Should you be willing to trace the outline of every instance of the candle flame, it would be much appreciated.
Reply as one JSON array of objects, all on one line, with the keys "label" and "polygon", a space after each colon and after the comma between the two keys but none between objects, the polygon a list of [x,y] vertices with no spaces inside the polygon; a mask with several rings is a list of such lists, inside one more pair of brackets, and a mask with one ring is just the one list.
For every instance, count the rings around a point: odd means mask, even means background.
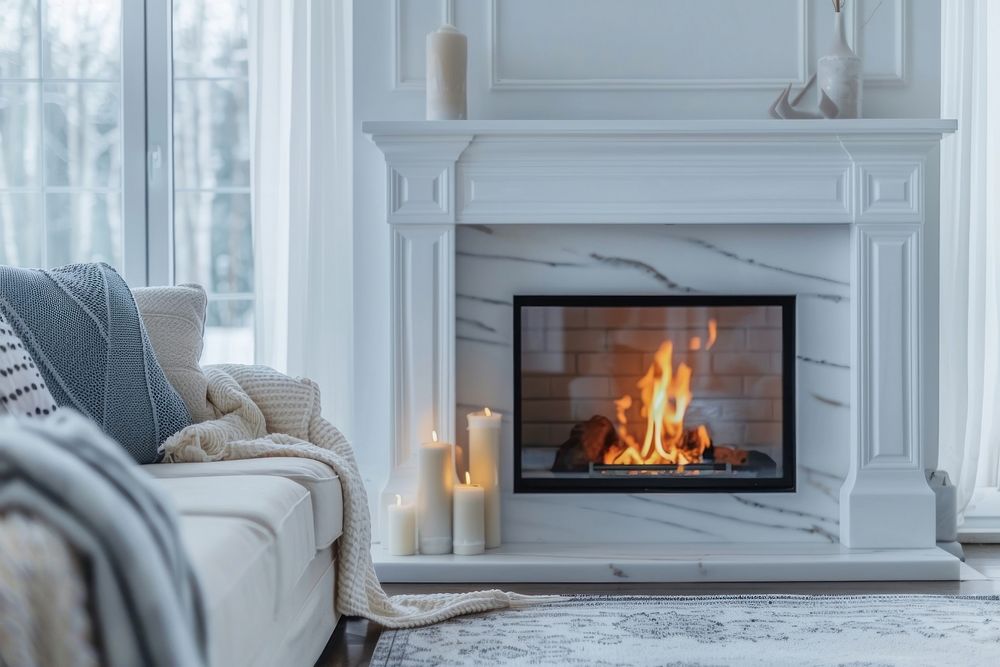
[{"label": "candle flame", "polygon": [[432,441],[436,443],[439,439],[436,430],[432,430]]},{"label": "candle flame", "polygon": [[395,501],[396,506],[401,506],[402,504],[402,498],[400,494],[395,494]]},{"label": "candle flame", "polygon": [[492,413],[489,407],[485,407],[484,410],[485,416],[489,417],[490,415],[491,417]]},{"label": "candle flame", "polygon": [[465,475],[466,483],[467,485],[471,485],[471,479],[470,472],[466,470]]}]

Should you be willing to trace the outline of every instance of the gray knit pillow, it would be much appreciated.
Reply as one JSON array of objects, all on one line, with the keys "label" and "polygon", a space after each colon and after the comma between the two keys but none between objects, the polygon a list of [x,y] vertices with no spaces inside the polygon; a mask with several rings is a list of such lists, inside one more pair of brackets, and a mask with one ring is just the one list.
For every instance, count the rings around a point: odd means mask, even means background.
[{"label": "gray knit pillow", "polygon": [[16,417],[44,417],[56,411],[55,400],[47,388],[39,370],[25,347],[10,325],[0,312],[0,415],[11,414]]},{"label": "gray knit pillow", "polygon": [[138,463],[156,462],[162,457],[161,445],[171,435],[192,422],[185,404],[168,382],[154,354],[131,293],[125,281],[107,264],[71,265],[47,271],[0,266],[0,311],[29,351],[58,406],[71,406],[97,423],[111,437],[119,442]]}]

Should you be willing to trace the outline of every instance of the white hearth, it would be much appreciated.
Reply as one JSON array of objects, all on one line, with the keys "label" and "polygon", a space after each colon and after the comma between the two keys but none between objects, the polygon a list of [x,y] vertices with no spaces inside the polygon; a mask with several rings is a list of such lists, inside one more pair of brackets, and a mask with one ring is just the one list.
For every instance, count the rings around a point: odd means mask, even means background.
[{"label": "white hearth", "polygon": [[380,504],[384,507],[395,493],[414,497],[414,449],[432,430],[462,445],[465,413],[488,405],[510,416],[512,397],[511,297],[523,293],[634,294],[797,294],[797,489],[791,493],[689,494],[513,494],[511,422],[506,418],[502,440],[503,548],[480,556],[389,557],[379,544],[374,551],[380,578],[389,581],[688,581],[958,578],[958,560],[935,547],[934,497],[924,480],[925,455],[936,437],[936,289],[936,260],[937,212],[935,147],[954,122],[934,120],[857,120],[849,121],[547,121],[369,122],[362,126],[387,157],[387,216],[393,238],[391,469]]}]

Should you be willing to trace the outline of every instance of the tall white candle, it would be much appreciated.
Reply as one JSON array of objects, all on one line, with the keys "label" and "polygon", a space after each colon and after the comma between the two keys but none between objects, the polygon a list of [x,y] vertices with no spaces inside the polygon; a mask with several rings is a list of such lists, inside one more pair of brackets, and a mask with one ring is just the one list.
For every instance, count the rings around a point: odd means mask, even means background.
[{"label": "tall white candle", "polygon": [[433,442],[421,444],[418,466],[417,530],[420,554],[447,554],[452,552],[452,501],[455,476],[452,445],[448,443],[438,442],[436,433],[433,433]]},{"label": "tall white candle", "polygon": [[467,118],[466,84],[467,68],[467,38],[453,26],[447,24],[427,35],[426,43],[426,119],[431,120],[463,120]]},{"label": "tall white candle", "polygon": [[468,413],[469,445],[469,467],[472,483],[483,486],[485,498],[485,535],[487,548],[495,548],[501,545],[501,509],[499,475],[499,458],[502,415],[485,408],[482,412]]},{"label": "tall white candle", "polygon": [[388,506],[388,539],[389,551],[391,555],[400,555],[404,556],[414,554],[416,543],[416,524],[414,506],[409,503],[404,504],[400,495],[396,494],[396,504]]},{"label": "tall white candle", "polygon": [[484,489],[480,486],[471,483],[470,474],[466,471],[466,484],[460,485],[455,488],[453,511],[454,541],[453,552],[459,555],[472,555],[482,553],[485,547],[484,508]]}]

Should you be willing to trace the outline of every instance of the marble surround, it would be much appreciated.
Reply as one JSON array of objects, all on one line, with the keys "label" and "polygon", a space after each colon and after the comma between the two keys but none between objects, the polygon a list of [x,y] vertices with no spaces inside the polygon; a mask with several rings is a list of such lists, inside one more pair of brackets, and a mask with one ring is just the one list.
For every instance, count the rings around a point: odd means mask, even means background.
[{"label": "marble surround", "polygon": [[[637,542],[839,542],[838,492],[849,467],[849,299],[849,233],[846,226],[808,226],[794,232],[780,226],[511,226],[465,226],[458,230],[456,246],[456,380],[458,445],[465,445],[464,413],[489,405],[504,412],[502,481],[505,537],[512,542],[608,543]],[[702,494],[513,494],[512,489],[512,295],[528,293],[631,294],[679,293],[732,294],[798,294],[797,333],[798,487],[795,493]]]},{"label": "marble surround", "polygon": [[[386,216],[392,228],[392,428],[390,469],[381,504],[394,493],[412,494],[415,480],[412,452],[431,427],[461,443],[465,412],[488,405],[509,415],[512,398],[511,297],[516,293],[772,293],[797,295],[797,411],[798,487],[794,493],[686,494],[512,494],[511,422],[504,431],[502,475],[505,546],[493,556],[527,581],[546,575],[532,563],[532,553],[586,549],[599,570],[613,552],[646,563],[649,549],[684,562],[669,581],[704,560],[694,553],[723,553],[748,575],[781,577],[766,566],[776,550],[799,554],[813,578],[821,578],[831,554],[844,561],[837,578],[864,578],[873,553],[891,553],[883,563],[911,563],[917,579],[957,577],[957,561],[934,547],[934,499],[923,475],[925,451],[936,424],[936,294],[923,286],[938,266],[924,254],[923,237],[936,238],[936,200],[928,194],[937,177],[933,154],[942,133],[954,131],[954,122],[931,120],[855,120],[851,121],[556,121],[365,122],[363,128],[387,157]],[[379,572],[406,577],[438,561],[420,556],[403,567],[376,554]],[[472,569],[489,570],[488,558]]]}]

